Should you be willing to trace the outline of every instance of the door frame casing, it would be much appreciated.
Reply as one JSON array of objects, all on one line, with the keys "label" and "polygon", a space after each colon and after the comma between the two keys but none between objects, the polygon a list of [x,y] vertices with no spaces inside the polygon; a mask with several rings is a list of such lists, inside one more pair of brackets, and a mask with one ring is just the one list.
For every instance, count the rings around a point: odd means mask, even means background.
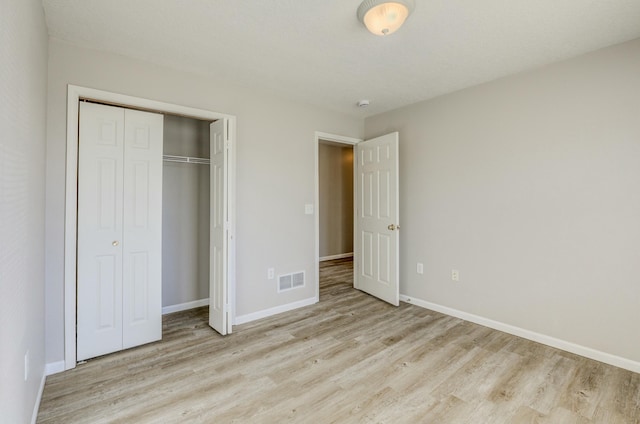
[{"label": "door frame casing", "polygon": [[64,370],[76,368],[76,327],[77,235],[78,140],[79,108],[79,101],[86,99],[124,107],[178,115],[204,120],[228,119],[229,124],[228,131],[229,135],[228,182],[229,195],[228,200],[229,219],[228,244],[228,267],[227,284],[230,309],[228,319],[228,326],[232,325],[235,315],[235,237],[236,231],[235,206],[236,183],[235,179],[236,165],[236,117],[232,115],[131,96],[69,84],[67,88],[67,100],[65,202],[64,257]]},{"label": "door frame casing", "polygon": [[[319,187],[319,146],[322,141],[327,141],[353,147],[355,152],[355,146],[364,140],[362,139],[316,131],[314,136],[315,152],[315,203],[315,271],[316,277],[315,284],[317,301],[320,301],[319,284],[320,276],[319,271],[320,247],[320,220],[319,216],[320,212]],[[354,208],[353,212],[354,216],[354,224],[357,212],[356,204],[355,177],[355,155],[353,168],[354,176]],[[355,241],[356,229],[354,225],[353,232],[353,236]],[[356,259],[354,255],[354,269],[357,269]]]}]

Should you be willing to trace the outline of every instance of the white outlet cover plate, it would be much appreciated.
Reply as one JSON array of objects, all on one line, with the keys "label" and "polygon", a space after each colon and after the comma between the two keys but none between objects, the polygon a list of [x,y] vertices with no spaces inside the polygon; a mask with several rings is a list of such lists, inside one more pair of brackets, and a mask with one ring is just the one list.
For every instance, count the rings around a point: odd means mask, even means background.
[{"label": "white outlet cover plate", "polygon": [[454,281],[459,281],[459,270],[455,269],[452,269],[451,272],[451,279]]}]

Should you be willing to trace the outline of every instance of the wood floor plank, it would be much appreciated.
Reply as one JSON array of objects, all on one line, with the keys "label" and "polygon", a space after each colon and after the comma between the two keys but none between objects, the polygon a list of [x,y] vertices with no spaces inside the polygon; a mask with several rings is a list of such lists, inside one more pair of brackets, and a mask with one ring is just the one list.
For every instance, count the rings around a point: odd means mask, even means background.
[{"label": "wood floor plank", "polygon": [[517,410],[515,414],[511,418],[511,422],[514,424],[539,424],[544,415],[533,409],[529,407],[525,406],[520,406]]},{"label": "wood floor plank", "polygon": [[352,260],[344,259],[321,263],[320,303],[235,327],[233,335],[220,336],[208,326],[207,307],[165,315],[162,341],[90,360],[73,370],[47,377],[37,423],[395,423],[493,424],[506,423],[548,424],[553,423],[640,423],[640,375],[406,303],[394,307],[352,288]]}]

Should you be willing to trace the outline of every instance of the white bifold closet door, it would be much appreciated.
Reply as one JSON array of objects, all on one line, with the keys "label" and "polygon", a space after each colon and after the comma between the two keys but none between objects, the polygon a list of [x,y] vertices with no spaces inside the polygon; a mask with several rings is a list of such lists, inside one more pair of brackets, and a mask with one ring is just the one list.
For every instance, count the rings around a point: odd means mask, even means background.
[{"label": "white bifold closet door", "polygon": [[228,244],[229,240],[228,207],[228,142],[227,119],[220,119],[210,125],[210,191],[211,206],[210,213],[210,290],[209,325],[222,335],[231,334],[231,324],[227,282],[228,276]]},{"label": "white bifold closet door", "polygon": [[81,102],[79,128],[77,283],[77,359],[82,360],[158,340],[162,338],[161,271],[163,115],[110,106]]}]

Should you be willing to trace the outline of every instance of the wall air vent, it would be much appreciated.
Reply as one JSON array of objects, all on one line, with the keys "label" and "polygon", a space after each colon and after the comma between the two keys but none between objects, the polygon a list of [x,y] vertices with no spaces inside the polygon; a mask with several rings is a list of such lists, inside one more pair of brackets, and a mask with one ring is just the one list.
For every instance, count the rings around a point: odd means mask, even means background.
[{"label": "wall air vent", "polygon": [[296,288],[304,286],[305,279],[304,276],[304,272],[297,272],[299,273],[292,274],[292,284],[293,288]]},{"label": "wall air vent", "polygon": [[278,292],[286,291],[305,286],[305,275],[304,271],[290,274],[280,275],[278,277]]}]

